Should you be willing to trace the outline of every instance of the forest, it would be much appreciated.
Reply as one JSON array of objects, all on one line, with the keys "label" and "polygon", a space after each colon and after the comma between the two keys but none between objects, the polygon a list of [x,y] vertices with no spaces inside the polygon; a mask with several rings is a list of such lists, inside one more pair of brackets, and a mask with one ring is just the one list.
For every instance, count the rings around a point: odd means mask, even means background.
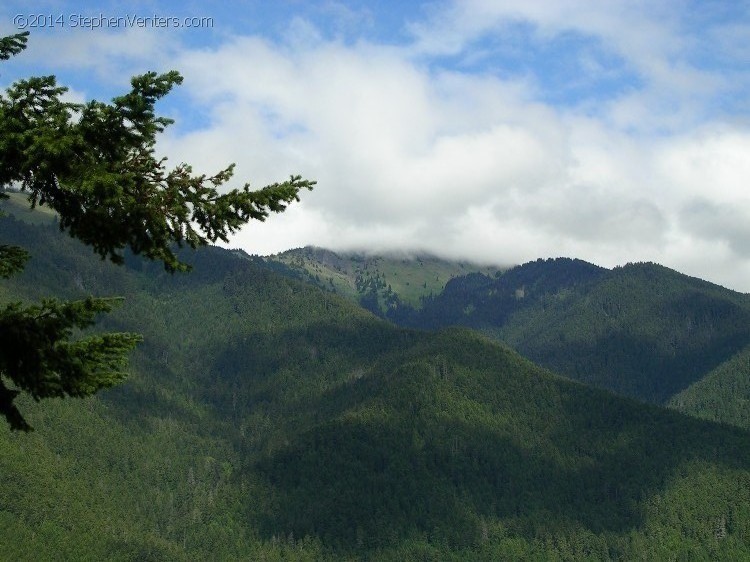
[{"label": "forest", "polygon": [[[561,258],[534,261],[491,273],[476,270],[450,276],[439,291],[424,292],[417,304],[410,304],[395,291],[387,308],[372,308],[369,288],[354,294],[318,283],[322,288],[343,295],[397,325],[431,331],[451,326],[464,326],[480,332],[515,349],[529,359],[561,375],[643,401],[689,408],[692,413],[707,409],[713,399],[711,419],[729,421],[740,414],[742,401],[748,397],[745,387],[746,347],[750,341],[750,296],[650,263],[632,263],[609,270],[577,259]],[[279,272],[296,279],[299,270],[279,268]],[[692,386],[696,384],[695,397],[688,400]],[[707,398],[720,390],[725,388],[721,397]],[[277,257],[265,258],[270,265],[279,261]],[[315,278],[301,277],[317,285]]]},{"label": "forest", "polygon": [[699,419],[571,381],[538,366],[485,335],[461,327],[428,332],[393,326],[343,297],[283,275],[260,258],[212,247],[177,254],[193,267],[191,274],[169,274],[159,265],[128,254],[121,268],[98,259],[79,243],[58,232],[53,216],[32,225],[11,215],[0,220],[0,236],[10,243],[22,243],[34,254],[23,273],[3,283],[3,298],[32,301],[46,294],[70,299],[90,295],[127,294],[127,303],[103,319],[97,330],[140,331],[145,341],[133,352],[128,381],[89,399],[21,402],[22,410],[37,431],[27,434],[1,429],[4,482],[0,504],[0,558],[18,560],[73,559],[82,560],[304,559],[451,560],[535,559],[584,560],[684,557],[694,559],[745,559],[750,529],[750,437],[744,429]]}]

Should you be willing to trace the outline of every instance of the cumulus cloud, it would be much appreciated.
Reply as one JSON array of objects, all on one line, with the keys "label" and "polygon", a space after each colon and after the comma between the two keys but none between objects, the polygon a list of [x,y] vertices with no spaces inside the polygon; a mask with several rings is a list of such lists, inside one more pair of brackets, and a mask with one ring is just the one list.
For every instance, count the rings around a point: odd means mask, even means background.
[{"label": "cumulus cloud", "polygon": [[[652,93],[636,92],[628,110],[628,97],[611,102],[609,114],[601,115],[542,103],[525,76],[504,80],[490,74],[465,73],[424,64],[412,49],[364,43],[349,45],[317,39],[303,49],[258,38],[239,37],[211,51],[186,52],[178,63],[187,76],[187,87],[197,101],[213,108],[211,127],[171,141],[170,150],[193,162],[238,161],[242,172],[270,182],[286,170],[317,178],[320,186],[294,211],[259,228],[255,225],[233,241],[251,251],[270,252],[310,243],[337,248],[422,249],[456,257],[467,256],[483,261],[518,262],[542,256],[573,255],[611,266],[626,261],[655,260],[705,277],[688,249],[722,242],[684,213],[691,200],[707,191],[728,204],[745,197],[742,185],[747,175],[747,131],[736,127],[697,127],[673,114],[674,125],[667,134],[627,129],[630,122],[655,118],[643,102]],[[738,230],[723,266],[712,265],[712,279],[742,288],[750,288],[730,262],[739,255]],[[513,17],[536,17],[550,34],[578,20],[526,9]],[[639,42],[617,26],[617,20],[603,16],[585,25],[601,34],[618,27],[620,49]],[[667,30],[653,57],[679,49],[679,41]],[[636,35],[658,31],[632,20]],[[690,89],[672,74],[668,80]],[[651,74],[657,75],[659,63],[652,61]]]},{"label": "cumulus cloud", "polygon": [[750,258],[750,223],[747,218],[750,214],[750,203],[740,206],[736,204],[716,203],[708,199],[700,198],[688,203],[680,214],[680,218],[687,230],[708,241],[720,243],[729,249],[731,253],[743,260]]}]

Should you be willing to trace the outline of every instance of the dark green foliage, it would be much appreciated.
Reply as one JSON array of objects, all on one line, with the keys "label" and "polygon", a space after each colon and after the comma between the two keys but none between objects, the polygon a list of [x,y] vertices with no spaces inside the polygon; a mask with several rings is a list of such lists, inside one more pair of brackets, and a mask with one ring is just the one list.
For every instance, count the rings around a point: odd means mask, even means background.
[{"label": "dark green foliage", "polygon": [[61,302],[46,298],[41,305],[27,306],[17,303],[8,304],[0,315],[0,372],[6,374],[18,390],[10,390],[0,381],[0,411],[14,430],[31,430],[13,402],[21,390],[36,400],[53,397],[84,397],[92,395],[100,389],[111,387],[125,378],[126,355],[141,338],[137,334],[121,333],[108,333],[71,340],[75,329],[82,330],[92,325],[97,314],[111,311],[114,300],[89,298],[81,301]]},{"label": "dark green foliage", "polygon": [[747,347],[714,369],[700,380],[670,399],[669,405],[674,408],[698,417],[727,423],[750,429],[750,374],[750,348]]},{"label": "dark green foliage", "polygon": [[29,258],[29,254],[22,248],[16,246],[0,245],[0,278],[8,278],[14,274],[19,272],[23,269],[24,265]]},{"label": "dark green foliage", "polygon": [[0,60],[7,60],[14,55],[18,54],[25,48],[29,32],[23,32],[21,33],[0,38]]},{"label": "dark green foliage", "polygon": [[421,311],[402,311],[390,319],[405,325],[433,329],[450,325],[462,325],[478,329],[507,343],[529,358],[568,377],[651,402],[663,403],[742,349],[750,340],[750,299],[746,296],[653,264],[630,264],[610,271],[578,260],[559,259],[536,261],[514,268],[495,278],[474,274],[452,280],[441,294],[427,300]]},{"label": "dark green foliage", "polygon": [[434,329],[450,325],[460,325],[483,328],[498,327],[504,325],[512,315],[533,305],[546,296],[568,292],[575,288],[582,290],[590,285],[607,270],[579,260],[561,258],[556,260],[539,260],[512,268],[498,276],[491,276],[478,273],[471,273],[451,280],[439,295],[425,299],[421,311],[401,310],[399,316],[391,318],[402,324]]},{"label": "dark green foliage", "polygon": [[38,432],[21,436],[0,428],[0,470],[6,484],[0,491],[0,559],[320,560],[520,560],[747,559],[750,530],[750,438],[747,433],[625,399],[559,378],[482,336],[460,329],[434,333],[406,331],[382,322],[341,298],[276,274],[260,259],[212,247],[177,257],[194,265],[190,276],[170,276],[158,265],[128,257],[120,269],[92,258],[76,241],[60,236],[54,225],[32,227],[7,218],[0,220],[0,236],[13,245],[24,239],[34,256],[23,273],[3,284],[3,291],[17,300],[34,300],[58,287],[60,298],[73,299],[105,288],[128,296],[128,306],[113,311],[102,323],[105,330],[143,329],[144,341],[133,354],[134,373],[127,382],[78,405],[54,401],[40,408],[27,399],[21,403]]},{"label": "dark green foliage", "polygon": [[[265,220],[270,212],[282,212],[288,203],[297,200],[300,189],[312,189],[314,183],[296,176],[251,192],[248,184],[219,195],[219,190],[233,175],[233,164],[213,175],[195,175],[187,163],[168,170],[164,159],[155,157],[156,137],[173,121],[155,114],[155,103],[183,80],[175,70],[159,75],[153,71],[131,79],[132,91],[107,103],[93,101],[81,105],[62,100],[67,88],[58,86],[54,76],[34,77],[14,83],[0,99],[0,188],[19,185],[33,208],[40,204],[55,211],[59,228],[86,244],[102,257],[123,265],[126,251],[162,262],[167,271],[185,271],[190,268],[175,255],[175,247],[186,245],[194,249],[219,240],[228,241],[228,236],[250,220]],[[134,334],[116,333],[79,338],[76,331],[92,326],[95,313],[109,312],[112,300],[91,298],[66,304],[47,299],[39,306],[6,305],[0,312],[0,411],[14,429],[30,429],[13,402],[22,391],[36,399],[65,396],[85,397],[122,380],[126,356],[140,338]],[[6,278],[22,269],[29,255],[18,246],[0,245],[0,277]],[[0,60],[6,60],[26,48],[27,32],[0,39]]]}]

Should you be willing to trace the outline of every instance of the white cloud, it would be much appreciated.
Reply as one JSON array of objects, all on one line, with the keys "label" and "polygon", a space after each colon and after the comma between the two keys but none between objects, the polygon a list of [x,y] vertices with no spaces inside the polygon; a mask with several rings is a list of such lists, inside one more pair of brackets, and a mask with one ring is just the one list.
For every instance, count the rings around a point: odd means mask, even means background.
[{"label": "white cloud", "polygon": [[662,142],[658,155],[658,172],[665,186],[673,190],[672,197],[680,196],[687,200],[705,197],[717,202],[727,204],[750,202],[750,191],[748,191],[748,178],[750,178],[750,129],[742,129],[723,124],[717,124],[703,127],[687,134],[667,139]]},{"label": "white cloud", "polygon": [[[744,257],[736,248],[738,233],[720,254],[715,253],[716,234],[685,220],[683,209],[700,193],[729,203],[744,199],[743,179],[748,177],[748,132],[725,126],[661,135],[623,130],[606,117],[593,117],[538,103],[525,82],[430,69],[402,50],[369,44],[348,45],[321,41],[304,49],[275,45],[259,38],[238,38],[214,51],[186,52],[178,64],[187,76],[186,87],[199,102],[213,107],[210,128],[170,141],[169,151],[205,167],[237,160],[240,173],[269,183],[292,171],[320,181],[314,193],[303,193],[304,203],[262,226],[254,225],[233,242],[263,254],[310,243],[336,248],[423,249],[447,255],[509,263],[545,256],[572,255],[610,266],[627,261],[654,260],[676,268],[693,268],[697,261],[688,248],[712,248],[711,262],[726,255],[723,267],[714,263],[705,276],[741,288],[750,288],[731,263]],[[633,117],[649,119],[648,112]]]},{"label": "white cloud", "polygon": [[68,30],[64,33],[36,33],[29,42],[27,50],[21,55],[25,64],[49,65],[56,74],[65,68],[86,69],[95,72],[100,79],[114,84],[127,84],[131,76],[149,70],[166,70],[173,52],[180,47],[176,34],[156,33],[152,30],[131,27],[113,32],[86,29],[76,30]]},{"label": "white cloud", "polygon": [[[416,39],[411,51],[421,56],[471,54],[484,38],[492,38],[506,49],[513,47],[519,50],[517,57],[523,59],[525,50],[533,51],[534,45],[548,45],[560,38],[574,36],[589,42],[578,54],[581,73],[564,76],[571,85],[582,82],[611,79],[619,73],[628,73],[640,82],[606,99],[597,98],[586,107],[622,130],[634,129],[650,131],[692,125],[703,117],[703,104],[734,87],[732,81],[721,74],[697,66],[692,61],[720,48],[747,61],[746,40],[740,38],[743,26],[737,24],[715,23],[697,31],[687,15],[699,9],[683,0],[652,2],[625,0],[598,2],[590,0],[459,0],[445,3],[443,8],[435,11],[430,19],[411,24],[410,28]],[[514,26],[525,25],[531,38],[531,45],[516,45]],[[604,64],[593,57],[592,52],[611,60]],[[623,66],[613,73],[612,65]],[[584,107],[588,101],[582,98],[579,102]],[[539,91],[541,97],[549,92]]]}]

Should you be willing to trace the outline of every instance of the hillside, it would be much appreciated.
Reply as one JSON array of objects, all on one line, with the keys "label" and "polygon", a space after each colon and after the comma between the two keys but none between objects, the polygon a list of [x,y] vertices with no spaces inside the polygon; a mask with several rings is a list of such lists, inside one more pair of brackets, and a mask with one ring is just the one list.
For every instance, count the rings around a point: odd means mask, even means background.
[{"label": "hillside", "polygon": [[28,202],[27,195],[19,192],[11,191],[6,191],[7,199],[0,201],[0,208],[4,209],[7,213],[11,213],[18,219],[31,224],[47,224],[55,221],[55,212],[48,207],[42,206],[31,209]]},{"label": "hillside", "polygon": [[664,403],[740,351],[750,342],[750,297],[650,263],[631,264],[609,270],[580,261],[562,258],[554,260],[539,260],[514,268],[495,278],[474,274],[451,280],[442,293],[427,300],[420,311],[403,308],[389,317],[402,325],[432,329],[453,325],[472,327],[503,341],[534,361],[571,378],[646,401]]},{"label": "hillside", "polygon": [[334,294],[274,273],[263,260],[242,258],[214,247],[186,256],[195,266],[191,274],[169,276],[160,266],[129,258],[125,267],[113,267],[50,226],[31,226],[9,218],[0,219],[0,240],[24,245],[34,254],[24,274],[2,283],[2,299],[124,294],[127,302],[102,326],[143,332],[145,341],[134,354],[129,382],[88,401],[25,402],[22,408],[38,431],[26,436],[0,427],[0,474],[0,560],[325,560],[662,559],[681,556],[708,559],[750,558],[750,433],[621,398],[559,378],[508,349],[470,331],[457,329],[431,333],[398,329]]},{"label": "hillside", "polygon": [[746,347],[710,372],[703,378],[670,399],[669,406],[686,413],[702,418],[732,424],[750,430],[750,347]]},{"label": "hillside", "polygon": [[492,276],[504,268],[484,266],[468,262],[446,260],[427,254],[404,255],[390,254],[377,255],[353,252],[337,252],[309,246],[288,251],[266,258],[268,262],[276,262],[288,266],[290,274],[330,291],[343,295],[379,315],[383,315],[389,311],[402,305],[420,309],[423,298],[439,293],[450,279],[477,271]]}]

